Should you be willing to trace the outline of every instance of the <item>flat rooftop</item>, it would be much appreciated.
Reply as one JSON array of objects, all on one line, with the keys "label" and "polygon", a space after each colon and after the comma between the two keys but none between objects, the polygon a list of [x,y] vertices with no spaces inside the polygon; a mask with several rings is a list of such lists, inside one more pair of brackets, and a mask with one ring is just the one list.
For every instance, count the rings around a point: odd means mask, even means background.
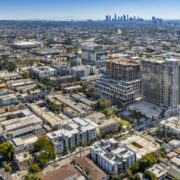
[{"label": "flat rooftop", "polygon": [[153,142],[145,138],[138,135],[132,135],[132,136],[123,141],[120,141],[122,142],[120,143],[125,145],[130,149],[135,152],[136,152],[137,158],[139,159],[143,157],[145,155],[149,153],[151,153],[157,151],[160,147],[159,143]]},{"label": "flat rooftop", "polygon": [[135,102],[128,106],[128,108],[129,110],[138,112],[144,115],[149,118],[156,117],[157,117],[161,114],[162,110],[156,105],[154,104],[144,100],[140,100],[140,101]]},{"label": "flat rooftop", "polygon": [[36,41],[18,41],[14,43],[13,44],[13,45],[18,46],[26,46],[31,45],[42,44],[40,42]]},{"label": "flat rooftop", "polygon": [[157,178],[159,178],[165,174],[167,174],[167,170],[160,166],[161,165],[156,164],[150,168],[148,168],[148,171],[152,172]]},{"label": "flat rooftop", "polygon": [[178,64],[179,63],[180,65],[180,59],[173,58],[165,59],[157,59],[153,58],[155,59],[143,59],[143,61],[147,61],[161,64],[163,63],[167,63],[165,62],[169,63],[172,62],[173,63],[177,63]]},{"label": "flat rooftop", "polygon": [[140,65],[139,62],[129,58],[122,56],[118,57],[113,57],[112,60],[113,63],[122,65],[127,66],[139,66]]},{"label": "flat rooftop", "polygon": [[37,136],[33,134],[28,134],[30,135],[22,136],[17,138],[13,138],[12,141],[13,142],[15,146],[19,146],[24,145],[32,144],[38,140],[38,137]]},{"label": "flat rooftop", "polygon": [[162,124],[168,126],[172,128],[178,132],[179,131],[180,133],[180,116],[176,116],[178,117],[171,117],[167,119],[160,122],[160,124]]},{"label": "flat rooftop", "polygon": [[57,115],[50,111],[49,111],[45,108],[40,107],[36,104],[31,104],[30,107],[34,113],[42,118],[43,120],[44,121],[49,124],[50,124],[51,127],[53,127],[57,125],[58,125],[63,122],[63,121],[68,119],[68,117],[62,114],[61,115]]}]

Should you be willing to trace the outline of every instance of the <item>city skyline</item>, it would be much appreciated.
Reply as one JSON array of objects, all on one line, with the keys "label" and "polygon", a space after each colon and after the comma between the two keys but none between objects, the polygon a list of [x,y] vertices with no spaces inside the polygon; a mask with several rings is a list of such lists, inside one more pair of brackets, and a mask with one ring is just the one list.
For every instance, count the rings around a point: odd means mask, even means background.
[{"label": "city skyline", "polygon": [[105,15],[109,15],[113,16],[115,12],[118,15],[128,14],[131,16],[141,17],[145,19],[151,19],[152,16],[154,16],[165,19],[180,19],[178,7],[180,6],[180,1],[176,0],[148,0],[150,1],[144,0],[136,0],[138,1],[130,0],[90,0],[92,1],[84,0],[60,0],[62,1],[54,0],[25,0],[27,1],[21,0],[1,0],[0,5],[0,20],[24,20],[28,19],[37,20],[84,20],[91,19],[96,20],[100,19],[101,20],[105,18]]}]

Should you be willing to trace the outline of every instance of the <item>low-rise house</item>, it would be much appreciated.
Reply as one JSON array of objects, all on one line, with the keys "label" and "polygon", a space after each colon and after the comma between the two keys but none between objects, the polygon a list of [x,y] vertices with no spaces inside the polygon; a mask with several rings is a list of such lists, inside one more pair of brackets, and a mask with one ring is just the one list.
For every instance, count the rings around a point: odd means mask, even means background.
[{"label": "low-rise house", "polygon": [[168,171],[164,168],[158,164],[156,164],[151,167],[147,169],[147,170],[153,174],[158,180],[161,180],[167,177],[168,175]]},{"label": "low-rise house", "polygon": [[99,126],[97,129],[97,134],[99,137],[103,137],[105,135],[109,133],[113,133],[117,132],[119,128],[118,123],[117,121],[111,120],[107,120],[105,121],[101,124]]},{"label": "low-rise house", "polygon": [[21,153],[25,151],[31,152],[32,150],[33,152],[33,143],[35,143],[38,139],[38,137],[37,136],[33,134],[28,134],[30,135],[22,136],[17,138],[13,138],[11,141],[11,142],[13,145],[15,149],[16,154],[17,153]]},{"label": "low-rise house", "polygon": [[163,133],[169,134],[171,135],[175,135],[179,140],[180,138],[180,116],[173,116],[175,117],[171,117],[167,119],[161,121],[159,125],[159,130]]}]

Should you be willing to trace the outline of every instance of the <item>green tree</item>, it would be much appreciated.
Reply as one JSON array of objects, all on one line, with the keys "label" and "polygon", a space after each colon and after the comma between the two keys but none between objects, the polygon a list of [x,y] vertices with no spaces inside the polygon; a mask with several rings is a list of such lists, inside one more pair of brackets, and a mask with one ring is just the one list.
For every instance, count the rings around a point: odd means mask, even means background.
[{"label": "green tree", "polygon": [[134,175],[136,173],[139,171],[139,161],[135,162],[130,168],[130,169]]},{"label": "green tree", "polygon": [[30,174],[26,176],[25,176],[24,180],[40,180],[42,179],[38,177],[38,176],[34,174]]},{"label": "green tree", "polygon": [[112,108],[105,108],[102,112],[107,116],[105,117],[109,117],[108,118],[114,115],[114,110],[113,112]]},{"label": "green tree", "polygon": [[12,167],[6,162],[8,161],[3,161],[2,164],[5,169],[7,172],[11,172],[12,171]]},{"label": "green tree", "polygon": [[0,144],[0,156],[4,157],[3,158],[3,160],[8,161],[8,160],[12,160],[14,155],[15,150],[14,149],[12,144],[8,142],[3,142],[5,143]]},{"label": "green tree", "polygon": [[35,161],[39,166],[41,168],[45,167],[47,165],[48,161],[52,159],[49,154],[51,152],[47,151],[43,150],[44,151],[41,151],[37,154],[35,156]]},{"label": "green tree", "polygon": [[110,107],[110,103],[111,104],[109,100],[101,99],[99,100],[98,101],[96,107],[96,109],[102,111],[107,108]]},{"label": "green tree", "polygon": [[53,146],[49,140],[47,138],[43,137],[41,138],[39,138],[38,141],[34,143],[34,152],[36,152],[35,158],[35,162],[40,166],[38,167],[44,168],[42,167],[46,166],[47,162],[50,160],[55,159],[56,156],[54,147]]},{"label": "green tree", "polygon": [[121,179],[120,175],[113,174],[111,177],[112,180],[121,180]]},{"label": "green tree", "polygon": [[157,163],[157,161],[156,157],[152,154],[146,154],[144,157],[144,161],[148,161],[147,162],[149,166],[153,165]]},{"label": "green tree", "polygon": [[39,165],[34,163],[34,165],[33,163],[30,169],[30,172],[35,173],[39,172],[40,170]]},{"label": "green tree", "polygon": [[149,179],[147,180],[157,180],[156,176],[152,173],[150,171],[146,170],[145,172],[145,176]]},{"label": "green tree", "polygon": [[57,113],[59,109],[59,106],[58,106],[53,102],[49,99],[47,99],[46,102],[49,108],[52,112]]},{"label": "green tree", "polygon": [[42,150],[46,150],[47,146],[51,145],[50,141],[46,138],[44,137],[39,138],[36,142],[35,142],[33,146],[34,146],[34,151],[37,152],[41,151]]},{"label": "green tree", "polygon": [[91,172],[91,169],[89,167],[85,167],[84,172],[85,170],[85,172],[88,177]]},{"label": "green tree", "polygon": [[30,75],[29,71],[25,71],[21,74],[24,79],[28,79],[30,76]]},{"label": "green tree", "polygon": [[16,70],[16,65],[12,62],[8,62],[7,65],[7,70],[10,72],[12,72]]},{"label": "green tree", "polygon": [[11,139],[13,138],[13,134],[11,133],[7,133],[6,136]]}]

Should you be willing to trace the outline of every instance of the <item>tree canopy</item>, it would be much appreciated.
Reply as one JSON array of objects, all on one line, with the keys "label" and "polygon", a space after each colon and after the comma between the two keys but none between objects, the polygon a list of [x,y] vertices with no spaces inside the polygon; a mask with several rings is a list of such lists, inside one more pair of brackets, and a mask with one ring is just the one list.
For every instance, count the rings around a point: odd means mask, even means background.
[{"label": "tree canopy", "polygon": [[34,152],[36,153],[35,157],[35,161],[38,165],[40,168],[41,166],[41,168],[45,166],[49,160],[55,159],[56,155],[55,154],[55,150],[53,146],[50,141],[46,138],[44,137],[42,137],[38,139],[38,141],[34,143]]},{"label": "tree canopy", "polygon": [[15,150],[14,149],[13,145],[12,144],[8,142],[3,142],[5,143],[0,144],[0,155],[3,159],[5,161],[12,160],[14,155]]},{"label": "tree canopy", "polygon": [[7,70],[10,72],[12,72],[16,70],[16,65],[12,62],[8,62],[7,65]]}]

